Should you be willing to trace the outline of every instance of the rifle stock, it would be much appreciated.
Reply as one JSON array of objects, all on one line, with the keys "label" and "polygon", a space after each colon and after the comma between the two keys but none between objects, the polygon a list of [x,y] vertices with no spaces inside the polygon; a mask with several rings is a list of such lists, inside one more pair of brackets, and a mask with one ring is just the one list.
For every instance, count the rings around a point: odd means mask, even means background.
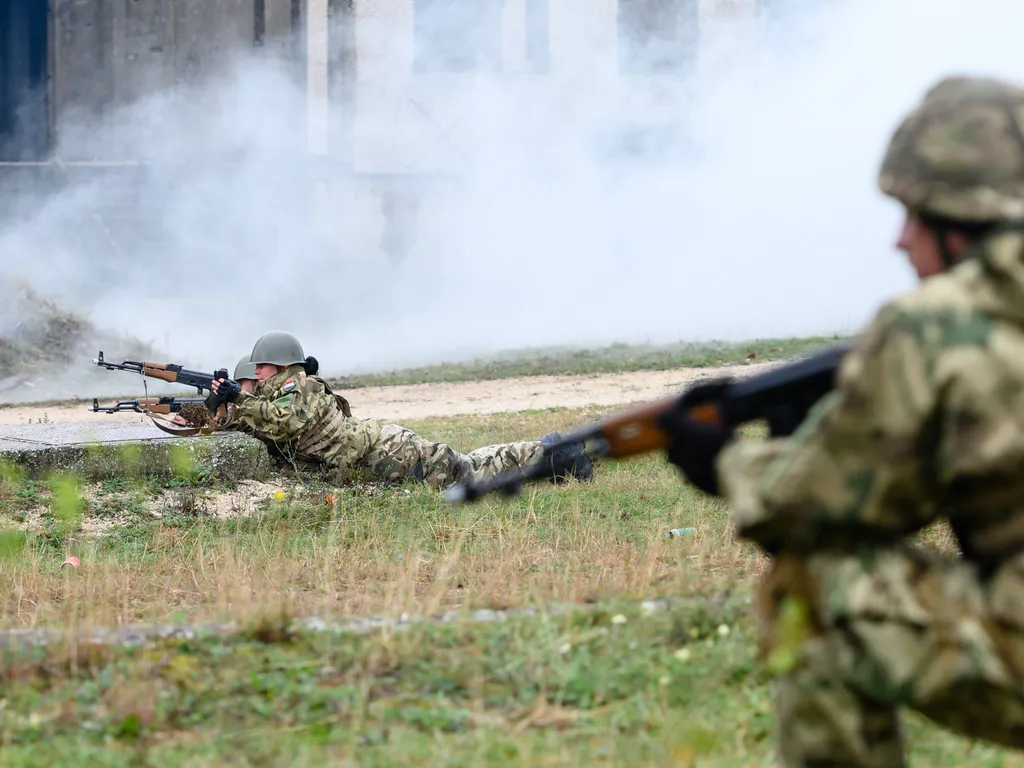
[{"label": "rifle stock", "polygon": [[[668,451],[674,437],[661,426],[661,417],[676,410],[685,410],[689,418],[704,423],[716,423],[734,427],[753,421],[767,420],[772,426],[797,425],[816,402],[834,387],[835,372],[851,345],[845,343],[832,346],[805,359],[779,366],[762,373],[728,381],[722,395],[715,400],[689,406],[685,405],[686,393],[658,399],[621,411],[546,446],[546,456],[562,448],[584,442],[592,458],[622,459],[658,450]],[[548,462],[541,461],[527,468],[509,471],[479,483],[472,482],[453,486],[445,493],[449,502],[460,503],[472,501],[491,493],[515,496],[523,484],[551,477]]]}]

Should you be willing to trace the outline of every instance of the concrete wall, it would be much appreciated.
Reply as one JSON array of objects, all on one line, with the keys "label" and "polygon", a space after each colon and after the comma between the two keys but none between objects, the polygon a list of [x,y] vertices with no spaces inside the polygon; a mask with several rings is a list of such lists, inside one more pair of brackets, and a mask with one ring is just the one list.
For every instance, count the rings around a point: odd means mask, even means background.
[{"label": "concrete wall", "polygon": [[[618,71],[618,0],[473,0],[478,7],[492,7],[498,35],[498,66],[483,75],[417,71],[415,29],[417,0],[358,0],[350,5],[350,0],[52,0],[50,115],[56,140],[62,139],[61,126],[77,113],[98,115],[163,88],[194,84],[231,66],[237,58],[259,52],[294,63],[296,82],[307,87],[311,105],[307,137],[313,151],[324,151],[364,172],[400,173],[456,170],[465,132],[474,129],[462,113],[468,93],[482,78],[500,94],[503,88],[518,103],[573,91],[572,84],[580,83],[580,98],[589,97],[587,82],[599,82],[611,99],[665,99],[683,87],[673,78],[625,76]],[[756,18],[760,0],[698,0],[701,31]],[[324,98],[333,104],[330,122],[316,104]],[[329,36],[322,20],[328,11],[332,20]]]},{"label": "concrete wall", "polygon": [[98,116],[116,106],[127,104],[158,89],[196,82],[229,66],[236,57],[251,53],[258,36],[270,51],[287,55],[287,41],[281,41],[292,27],[292,0],[51,0],[52,19],[51,44],[51,117],[59,141],[61,124],[77,111]]},{"label": "concrete wall", "polygon": [[[592,104],[597,87],[610,103],[641,105],[669,102],[686,94],[685,78],[624,73],[619,60],[619,0],[546,0],[548,57],[540,67],[530,52],[538,32],[527,21],[530,8],[537,0],[493,0],[501,4],[501,70],[467,73],[434,73],[417,71],[414,33],[416,0],[377,0],[356,4],[355,29],[357,44],[357,109],[354,122],[353,149],[356,170],[397,173],[457,171],[477,123],[464,113],[468,96],[482,84],[494,94],[506,93],[516,105],[544,104],[545,99],[558,99],[558,108],[570,116]],[[728,27],[736,46],[755,29],[761,0],[695,0],[697,28],[694,32],[697,66],[701,66],[699,37]]]},{"label": "concrete wall", "polygon": [[[672,74],[630,74],[620,61],[619,0],[474,0],[476,4],[500,3],[500,66],[470,73],[426,72],[418,67],[415,34],[417,0],[357,0],[353,22],[356,40],[356,107],[352,125],[352,153],[355,172],[396,174],[396,181],[378,181],[362,186],[345,200],[346,216],[359,223],[358,231],[372,233],[360,252],[389,240],[415,240],[408,232],[423,226],[415,186],[401,180],[404,173],[421,178],[420,189],[429,188],[435,201],[439,191],[450,188],[442,176],[463,172],[483,122],[501,131],[501,106],[514,105],[516,124],[523,113],[564,114],[568,123],[577,118],[590,129],[602,120],[592,113],[604,101],[606,114],[657,114],[660,107],[669,116],[686,94],[687,81]],[[700,36],[724,32],[733,46],[743,47],[748,36],[756,31],[761,0],[695,0],[693,40],[696,67],[714,67],[713,57],[701,58]],[[530,157],[541,173],[557,173],[562,158],[553,150],[548,157]],[[481,90],[495,96],[488,108],[473,110]],[[406,218],[392,217],[390,231],[386,224],[387,210],[406,211]],[[533,140],[529,145],[535,150],[544,142]],[[537,9],[547,17],[538,24]],[[608,124],[610,134],[622,126]]]},{"label": "concrete wall", "polygon": [[[79,114],[100,116],[163,88],[196,84],[229,68],[238,58],[256,53],[288,62],[306,95],[305,135],[297,135],[296,142],[331,160],[312,164],[321,169],[311,200],[339,227],[339,237],[358,230],[365,242],[353,244],[353,250],[372,251],[390,240],[401,253],[413,239],[421,189],[454,188],[447,176],[459,174],[482,121],[499,119],[503,104],[550,113],[553,108],[586,120],[601,94],[619,115],[631,106],[647,114],[651,105],[676,103],[686,95],[684,78],[623,72],[619,60],[619,0],[475,0],[462,6],[480,11],[480,23],[490,31],[492,50],[484,73],[431,72],[417,57],[415,0],[51,0],[50,109],[53,141],[61,143],[62,160],[145,161],[145,146],[123,147],[115,140],[104,143],[103,158],[77,145],[71,127]],[[697,35],[724,25],[737,34],[737,46],[756,20],[761,0],[697,0]],[[492,109],[481,109],[474,96],[482,82],[493,96]],[[547,172],[557,172],[558,155],[553,155]],[[85,167],[82,174],[100,174],[100,170]],[[389,218],[396,229],[388,234],[385,219]],[[52,173],[60,182],[67,170]]]}]

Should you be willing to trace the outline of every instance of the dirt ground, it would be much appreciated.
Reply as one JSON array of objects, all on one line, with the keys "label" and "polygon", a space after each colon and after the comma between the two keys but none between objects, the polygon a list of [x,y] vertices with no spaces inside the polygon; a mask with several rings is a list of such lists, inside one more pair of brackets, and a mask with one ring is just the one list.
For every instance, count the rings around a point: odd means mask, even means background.
[{"label": "dirt ground", "polygon": [[[686,385],[702,379],[722,375],[740,376],[771,367],[773,362],[715,368],[686,368],[664,371],[645,371],[621,373],[523,377],[488,381],[437,383],[360,388],[342,391],[352,406],[354,416],[400,422],[404,420],[457,415],[480,415],[521,410],[595,405],[611,407],[672,394]],[[35,405],[0,405],[0,424],[24,424],[42,422],[145,421],[149,417],[134,413],[103,414],[89,412],[87,402]]]},{"label": "dirt ground", "polygon": [[[233,490],[189,489],[171,489],[155,493],[147,491],[141,501],[141,515],[159,519],[170,513],[185,511],[191,514],[199,514],[225,519],[250,516],[256,512],[260,501],[277,496],[286,497],[285,484],[279,480],[264,482],[244,479]],[[133,492],[106,492],[100,497],[99,486],[86,484],[81,487],[83,498],[89,505],[107,506],[100,515],[87,511],[82,520],[82,533],[88,537],[105,535],[115,528],[139,521],[138,514],[128,509]],[[25,530],[42,531],[45,519],[52,513],[50,503],[42,503],[24,513],[23,519],[17,520],[0,513],[0,525]]]}]

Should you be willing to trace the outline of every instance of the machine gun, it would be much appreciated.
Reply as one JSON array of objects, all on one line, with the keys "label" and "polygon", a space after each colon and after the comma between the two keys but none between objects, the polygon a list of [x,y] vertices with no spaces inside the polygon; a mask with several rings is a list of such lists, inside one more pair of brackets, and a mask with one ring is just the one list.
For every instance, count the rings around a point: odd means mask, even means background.
[{"label": "machine gun", "polygon": [[[833,388],[836,370],[852,344],[848,342],[832,346],[805,359],[779,366],[763,373],[728,381],[722,393],[715,399],[692,406],[686,406],[686,392],[649,402],[620,412],[545,446],[545,457],[570,446],[585,442],[589,456],[621,459],[657,450],[669,450],[673,437],[662,425],[662,416],[683,409],[691,419],[706,423],[717,423],[735,427],[750,422],[766,420],[776,434],[791,430],[802,420],[813,405]],[[472,502],[492,492],[514,497],[523,484],[551,478],[550,462],[542,461],[525,468],[508,471],[484,481],[453,486],[445,494],[450,503]]]},{"label": "machine gun", "polygon": [[89,410],[93,412],[113,413],[122,412],[135,412],[143,414],[154,413],[164,414],[179,413],[183,407],[205,406],[205,398],[185,398],[169,396],[163,397],[152,397],[129,400],[120,400],[110,406],[100,406],[97,398],[93,398],[93,405]]}]

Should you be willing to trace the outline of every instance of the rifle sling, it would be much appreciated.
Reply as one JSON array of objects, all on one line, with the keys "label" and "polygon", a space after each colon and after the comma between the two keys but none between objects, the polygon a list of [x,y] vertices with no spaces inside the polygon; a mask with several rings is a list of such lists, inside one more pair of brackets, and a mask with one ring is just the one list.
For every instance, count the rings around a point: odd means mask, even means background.
[{"label": "rifle sling", "polygon": [[165,426],[162,421],[172,425],[173,421],[162,418],[158,420],[156,415],[147,410],[144,411],[158,429],[173,436],[188,437],[199,435],[209,435],[224,429],[235,422],[235,408],[233,404],[222,404],[214,418],[214,426],[202,428],[190,427],[175,427]]}]

